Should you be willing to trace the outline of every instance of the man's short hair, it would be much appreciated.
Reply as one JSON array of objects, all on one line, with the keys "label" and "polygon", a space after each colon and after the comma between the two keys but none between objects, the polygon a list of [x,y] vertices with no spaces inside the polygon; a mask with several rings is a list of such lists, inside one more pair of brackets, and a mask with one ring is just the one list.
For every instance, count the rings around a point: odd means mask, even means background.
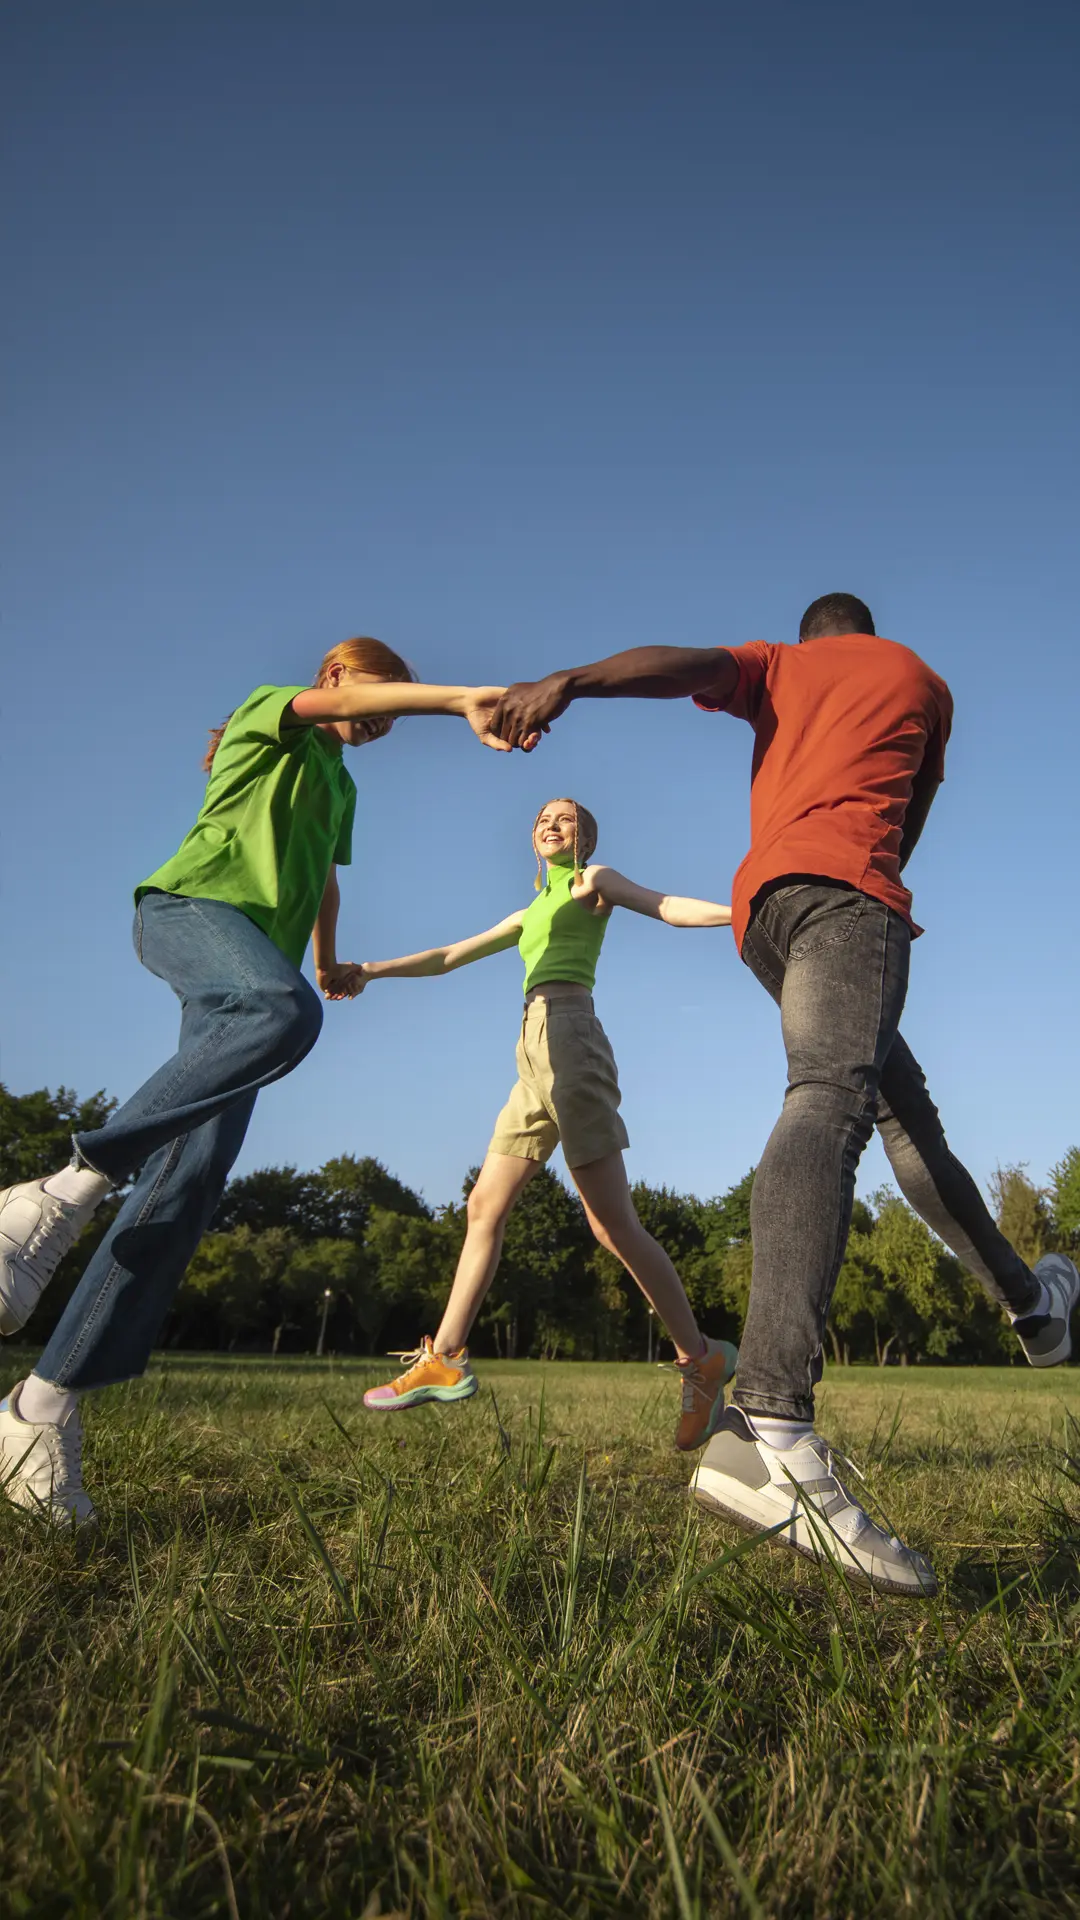
[{"label": "man's short hair", "polygon": [[834,593],[820,597],[810,604],[800,620],[799,640],[836,634],[859,633],[874,635],[876,631],[870,610],[861,599],[847,593]]}]

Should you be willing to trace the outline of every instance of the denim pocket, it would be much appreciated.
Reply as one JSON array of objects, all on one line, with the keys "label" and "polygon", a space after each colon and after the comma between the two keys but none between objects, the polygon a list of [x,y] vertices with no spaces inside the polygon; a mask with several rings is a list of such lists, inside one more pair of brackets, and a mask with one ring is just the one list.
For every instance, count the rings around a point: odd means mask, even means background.
[{"label": "denim pocket", "polygon": [[871,902],[867,897],[837,894],[829,902],[820,898],[809,910],[801,926],[792,931],[788,952],[789,964],[828,948],[846,944],[852,937]]}]

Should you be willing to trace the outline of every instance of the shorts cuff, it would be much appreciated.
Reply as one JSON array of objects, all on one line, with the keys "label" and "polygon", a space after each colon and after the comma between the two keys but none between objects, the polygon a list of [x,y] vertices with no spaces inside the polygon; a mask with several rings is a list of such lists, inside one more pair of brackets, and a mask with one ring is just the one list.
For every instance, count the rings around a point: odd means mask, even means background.
[{"label": "shorts cuff", "polygon": [[532,1138],[512,1135],[497,1135],[492,1138],[486,1152],[543,1163],[550,1159],[557,1142],[548,1147]]}]

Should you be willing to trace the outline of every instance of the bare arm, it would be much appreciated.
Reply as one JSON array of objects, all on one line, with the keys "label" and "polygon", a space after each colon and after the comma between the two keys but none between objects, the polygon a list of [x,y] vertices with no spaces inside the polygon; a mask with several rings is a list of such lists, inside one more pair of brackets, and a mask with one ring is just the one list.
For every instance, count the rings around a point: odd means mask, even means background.
[{"label": "bare arm", "polygon": [[443,715],[464,717],[483,743],[505,752],[507,745],[490,730],[490,718],[504,690],[496,687],[440,686],[402,682],[343,679],[335,686],[307,688],[295,696],[282,724],[310,725],[342,720],[368,718],[395,718],[407,715]]},{"label": "bare arm", "polygon": [[914,778],[911,797],[905,815],[899,859],[900,871],[904,869],[921,835],[940,785],[934,761],[928,755]]},{"label": "bare arm", "polygon": [[313,959],[318,986],[328,1001],[352,998],[362,987],[359,971],[353,963],[339,964],[336,957],[336,938],[340,899],[336,867],[332,865],[328,877],[312,933]]},{"label": "bare arm", "polygon": [[627,650],[583,666],[558,671],[537,682],[516,684],[502,695],[491,718],[491,730],[510,745],[527,747],[576,699],[625,697],[673,699],[708,691],[720,701],[735,690],[738,680],[738,666],[726,648],[701,649],[652,646]]},{"label": "bare arm", "polygon": [[594,912],[621,906],[679,928],[703,928],[727,926],[732,922],[730,906],[689,897],[673,896],[644,888],[611,868],[597,865],[586,868],[580,882],[572,888],[573,897],[586,907],[595,902]]},{"label": "bare arm", "polygon": [[443,974],[517,945],[524,911],[520,910],[485,932],[445,946],[386,961],[364,962],[363,969],[365,984],[375,979],[429,977]]}]

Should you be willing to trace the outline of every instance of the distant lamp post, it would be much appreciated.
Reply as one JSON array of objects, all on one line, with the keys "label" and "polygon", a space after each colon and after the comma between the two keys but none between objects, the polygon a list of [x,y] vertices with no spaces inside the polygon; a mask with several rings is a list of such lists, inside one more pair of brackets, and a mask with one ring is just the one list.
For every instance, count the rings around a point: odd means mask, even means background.
[{"label": "distant lamp post", "polygon": [[316,1350],[316,1356],[321,1357],[324,1353],[326,1329],[330,1304],[332,1297],[332,1290],[326,1288],[324,1292],[321,1316],[321,1321]]},{"label": "distant lamp post", "polygon": [[654,1353],[654,1310],[649,1306],[648,1313],[648,1363],[652,1365]]}]

